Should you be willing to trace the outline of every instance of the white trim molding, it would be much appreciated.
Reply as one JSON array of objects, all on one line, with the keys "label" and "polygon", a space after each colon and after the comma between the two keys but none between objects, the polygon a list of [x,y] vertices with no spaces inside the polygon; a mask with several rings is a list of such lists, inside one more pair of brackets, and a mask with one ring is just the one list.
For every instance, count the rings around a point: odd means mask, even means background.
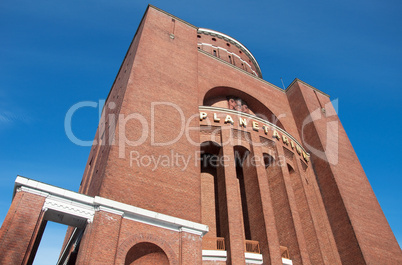
[{"label": "white trim molding", "polygon": [[[144,209],[98,196],[92,197],[57,187],[20,176],[17,176],[15,183],[13,198],[18,191],[23,191],[38,195],[46,198],[42,209],[48,212],[54,212],[48,214],[52,218],[56,218],[58,214],[66,215],[65,219],[78,218],[82,221],[86,219],[88,222],[92,222],[96,211],[102,211],[122,216],[123,218],[179,232],[181,231],[194,234],[201,237],[209,231],[208,225],[198,223],[152,211]],[[64,217],[57,221],[62,223]]]},{"label": "white trim molding", "polygon": [[227,251],[223,250],[202,250],[202,260],[225,261],[227,260]]},{"label": "white trim molding", "polygon": [[293,265],[293,264],[292,260],[284,258],[282,258],[282,264],[285,265]]},{"label": "white trim molding", "polygon": [[65,214],[77,217],[80,217],[84,219],[87,219],[87,222],[92,222],[95,214],[95,212],[94,208],[89,205],[84,204],[65,199],[62,199],[58,197],[52,196],[48,196],[45,201],[43,208],[44,211],[52,210]]},{"label": "white trim molding", "polygon": [[245,257],[246,263],[255,264],[263,264],[263,258],[262,254],[253,253],[245,252]]}]

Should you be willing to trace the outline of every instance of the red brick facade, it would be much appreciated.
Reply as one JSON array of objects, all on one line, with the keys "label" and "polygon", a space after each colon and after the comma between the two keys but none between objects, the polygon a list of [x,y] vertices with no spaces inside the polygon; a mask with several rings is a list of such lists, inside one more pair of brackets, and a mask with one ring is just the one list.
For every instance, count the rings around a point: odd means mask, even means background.
[{"label": "red brick facade", "polygon": [[[297,79],[285,91],[263,80],[257,61],[241,43],[222,33],[196,27],[154,7],[149,6],[127,53],[106,101],[79,191],[84,197],[73,194],[64,197],[73,201],[78,200],[88,212],[77,214],[86,224],[79,223],[77,233],[70,229],[64,243],[66,264],[305,264],[402,264],[402,253],[327,94]],[[21,190],[17,192],[0,233],[0,250],[14,249],[0,257],[0,264],[28,264],[47,219],[42,209],[53,202],[42,194]],[[210,231],[205,234],[201,224],[208,225]],[[73,209],[67,213],[73,217],[78,210]],[[47,187],[43,189],[52,194],[52,188]],[[68,244],[73,238],[77,244]]]},{"label": "red brick facade", "polygon": [[33,194],[22,192],[17,192],[14,198],[8,213],[2,225],[0,232],[0,248],[2,252],[0,256],[0,264],[29,264],[33,262],[31,252],[35,253],[39,242],[35,240],[43,232],[43,228],[41,229],[43,218],[42,206],[44,202],[44,198],[39,198]]}]

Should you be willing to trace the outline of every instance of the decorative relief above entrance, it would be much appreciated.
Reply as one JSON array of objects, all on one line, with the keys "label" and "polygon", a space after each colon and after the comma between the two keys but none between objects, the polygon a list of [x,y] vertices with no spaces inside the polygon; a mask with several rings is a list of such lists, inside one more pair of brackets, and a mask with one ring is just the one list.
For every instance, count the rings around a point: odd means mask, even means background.
[{"label": "decorative relief above entrance", "polygon": [[233,96],[227,96],[228,104],[228,108],[232,110],[240,111],[242,112],[249,113],[249,109],[247,103],[243,100],[237,97]]}]

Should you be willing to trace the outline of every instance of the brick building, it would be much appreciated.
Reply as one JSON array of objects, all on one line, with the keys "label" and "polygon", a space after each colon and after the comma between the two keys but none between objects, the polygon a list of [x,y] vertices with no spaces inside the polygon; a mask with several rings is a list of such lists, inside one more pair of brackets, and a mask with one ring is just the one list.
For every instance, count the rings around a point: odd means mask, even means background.
[{"label": "brick building", "polygon": [[222,33],[197,27],[154,7],[149,5],[126,55],[107,99],[78,193],[21,177],[16,179],[12,204],[0,231],[0,264],[31,264],[47,222],[52,221],[70,225],[58,264],[402,264],[402,253],[334,109],[328,95],[296,78],[285,91],[263,80],[258,63],[249,50],[238,41]]}]

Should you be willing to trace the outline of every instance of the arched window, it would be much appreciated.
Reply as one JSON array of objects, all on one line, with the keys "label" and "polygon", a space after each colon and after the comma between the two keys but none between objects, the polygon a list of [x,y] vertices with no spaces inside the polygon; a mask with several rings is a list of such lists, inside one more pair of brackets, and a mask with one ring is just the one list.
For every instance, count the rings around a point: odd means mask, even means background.
[{"label": "arched window", "polygon": [[231,98],[237,107],[236,111],[237,110],[242,111],[250,114],[255,115],[260,118],[268,121],[285,130],[284,126],[282,124],[276,115],[272,111],[256,98],[240,90],[234,88],[228,87],[216,87],[211,89],[205,94],[202,105],[206,106],[210,106],[230,109]]}]

